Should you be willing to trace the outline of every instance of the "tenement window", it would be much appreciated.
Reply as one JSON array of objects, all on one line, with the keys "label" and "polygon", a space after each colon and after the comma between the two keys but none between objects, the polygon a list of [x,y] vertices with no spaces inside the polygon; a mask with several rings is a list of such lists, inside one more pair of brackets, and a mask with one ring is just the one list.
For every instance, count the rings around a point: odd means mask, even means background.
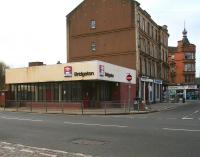
[{"label": "tenement window", "polygon": [[92,29],[96,29],[96,21],[95,20],[91,20],[90,23],[90,28]]},{"label": "tenement window", "polygon": [[195,65],[193,64],[185,64],[185,71],[195,71]]},{"label": "tenement window", "polygon": [[91,44],[91,51],[94,52],[96,51],[96,44],[97,43],[93,42]]},{"label": "tenement window", "polygon": [[194,59],[194,53],[190,53],[189,52],[185,53],[185,59]]}]

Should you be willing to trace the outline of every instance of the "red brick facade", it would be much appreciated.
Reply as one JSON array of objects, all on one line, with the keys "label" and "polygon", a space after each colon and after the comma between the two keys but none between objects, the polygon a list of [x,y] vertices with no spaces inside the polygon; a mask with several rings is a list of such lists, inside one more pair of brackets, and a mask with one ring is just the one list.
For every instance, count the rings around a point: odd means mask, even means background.
[{"label": "red brick facade", "polygon": [[[183,84],[181,85],[188,84],[194,84],[195,82],[195,71],[196,73],[195,64],[195,59],[196,47],[194,44],[190,44],[187,38],[187,36],[183,37],[183,40],[179,41],[178,42],[178,46],[176,47],[169,47],[169,62],[170,68],[169,77],[170,85],[178,85]],[[187,42],[185,42],[185,38],[186,38]]]},{"label": "red brick facade", "polygon": [[[93,60],[100,60],[128,68],[135,69],[137,73],[137,84],[134,92],[135,94],[137,89],[137,96],[142,98],[147,101],[153,102],[161,100],[162,92],[162,86],[167,86],[168,76],[168,31],[166,25],[162,26],[157,25],[151,18],[151,17],[146,11],[142,9],[137,1],[129,0],[85,0],[67,16],[67,61],[69,62]],[[144,90],[143,86],[146,86],[148,90]]]},{"label": "red brick facade", "polygon": [[[68,40],[68,46],[67,61],[69,62],[91,60],[100,60],[114,64],[130,68],[136,69],[136,44],[135,40],[136,40],[135,28],[134,9],[131,4],[132,2],[128,0],[123,1],[121,0],[111,0],[107,1],[97,0],[86,0],[82,3],[73,11],[67,16]],[[93,30],[90,26],[92,20],[95,20],[96,27]],[[91,47],[92,42],[96,44],[96,48],[95,52],[92,52]]]}]

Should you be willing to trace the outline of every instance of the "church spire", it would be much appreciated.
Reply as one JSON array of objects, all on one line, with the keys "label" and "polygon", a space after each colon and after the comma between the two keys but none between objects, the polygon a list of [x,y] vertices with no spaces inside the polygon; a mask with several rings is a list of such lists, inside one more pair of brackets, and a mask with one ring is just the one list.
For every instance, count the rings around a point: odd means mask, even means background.
[{"label": "church spire", "polygon": [[187,31],[185,27],[185,20],[184,23],[184,29],[182,33],[183,33],[183,37],[187,37]]},{"label": "church spire", "polygon": [[183,39],[182,40],[183,44],[190,44],[190,43],[187,37],[187,31],[185,27],[185,20],[184,23],[184,29],[182,33],[183,35]]}]

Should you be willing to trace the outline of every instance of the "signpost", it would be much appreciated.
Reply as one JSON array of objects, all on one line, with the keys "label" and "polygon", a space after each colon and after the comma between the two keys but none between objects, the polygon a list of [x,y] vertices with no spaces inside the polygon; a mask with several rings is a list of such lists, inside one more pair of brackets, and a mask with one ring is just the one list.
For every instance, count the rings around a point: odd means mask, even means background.
[{"label": "signpost", "polygon": [[129,113],[130,111],[131,102],[130,97],[131,84],[132,76],[130,74],[129,72],[127,76],[126,77],[126,78],[129,83],[128,89],[129,87],[128,92],[128,103]]}]

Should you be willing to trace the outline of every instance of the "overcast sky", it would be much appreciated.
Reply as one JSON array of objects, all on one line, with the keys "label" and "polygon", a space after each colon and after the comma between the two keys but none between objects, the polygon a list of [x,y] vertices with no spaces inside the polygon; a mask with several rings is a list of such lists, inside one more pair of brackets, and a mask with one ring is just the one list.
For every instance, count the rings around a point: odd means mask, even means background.
[{"label": "overcast sky", "polygon": [[[0,60],[4,62],[11,67],[22,67],[27,66],[29,61],[42,61],[47,64],[55,64],[57,61],[66,62],[66,21],[65,16],[79,4],[83,0],[0,0]],[[186,28],[188,32],[188,37],[189,41],[197,46],[196,54],[196,68],[197,72],[196,76],[200,76],[200,35],[200,0],[194,0],[137,0],[141,5],[141,7],[149,13],[154,21],[159,25],[167,25],[170,34],[169,41],[169,46],[177,46],[177,41],[182,39],[182,32],[184,28],[184,21],[186,21]]]}]

